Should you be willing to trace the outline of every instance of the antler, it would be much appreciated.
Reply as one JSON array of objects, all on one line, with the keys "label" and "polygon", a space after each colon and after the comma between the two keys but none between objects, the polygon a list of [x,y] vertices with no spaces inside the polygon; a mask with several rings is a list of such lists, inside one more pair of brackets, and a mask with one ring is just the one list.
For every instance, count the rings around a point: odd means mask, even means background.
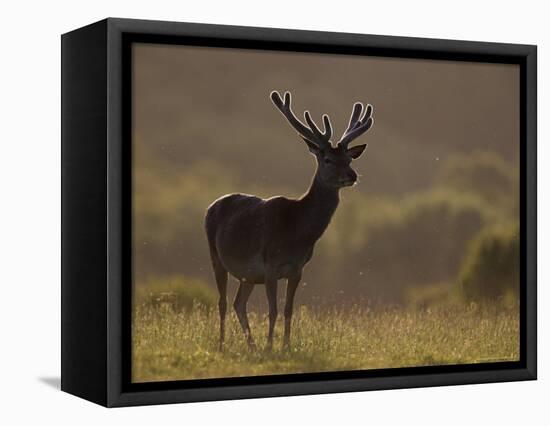
[{"label": "antler", "polygon": [[324,132],[321,132],[312,119],[308,110],[304,112],[304,116],[307,126],[302,123],[294,114],[291,108],[291,95],[289,91],[284,94],[284,102],[277,91],[273,91],[271,94],[271,99],[275,105],[295,130],[304,138],[318,146],[320,148],[330,146],[330,139],[332,136],[332,128],[329,117],[327,115],[323,115]]},{"label": "antler", "polygon": [[367,131],[372,127],[373,121],[372,115],[373,109],[372,105],[368,104],[365,111],[362,103],[358,102],[354,104],[348,127],[337,145],[347,148],[350,142],[358,137]]}]

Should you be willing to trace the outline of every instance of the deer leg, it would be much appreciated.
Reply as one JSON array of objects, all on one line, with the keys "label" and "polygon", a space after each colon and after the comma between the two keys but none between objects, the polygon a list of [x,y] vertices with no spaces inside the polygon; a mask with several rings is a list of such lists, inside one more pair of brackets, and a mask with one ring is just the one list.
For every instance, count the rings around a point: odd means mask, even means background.
[{"label": "deer leg", "polygon": [[289,348],[290,344],[290,335],[291,325],[293,310],[293,304],[296,290],[301,279],[301,274],[287,279],[287,283],[286,296],[284,313],[285,319],[283,344],[285,348]]},{"label": "deer leg", "polygon": [[277,311],[277,278],[273,279],[267,279],[265,285],[269,308],[269,328],[267,342],[267,349],[271,351],[273,344],[273,338],[274,330],[278,312]]},{"label": "deer leg", "polygon": [[251,349],[255,349],[255,345],[253,339],[250,328],[247,315],[247,302],[254,287],[254,284],[241,281],[235,298],[234,304],[234,308],[244,333],[248,344]]},{"label": "deer leg", "polygon": [[219,350],[222,351],[225,338],[225,320],[227,308],[227,282],[228,276],[227,271],[223,267],[219,261],[213,261],[214,267],[215,277],[219,294],[219,298],[218,305],[219,309],[220,325],[219,346]]}]

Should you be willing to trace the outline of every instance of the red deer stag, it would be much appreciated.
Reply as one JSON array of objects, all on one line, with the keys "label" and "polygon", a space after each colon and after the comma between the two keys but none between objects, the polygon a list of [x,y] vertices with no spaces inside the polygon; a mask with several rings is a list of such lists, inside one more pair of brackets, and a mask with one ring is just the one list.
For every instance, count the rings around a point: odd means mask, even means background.
[{"label": "red deer stag", "polygon": [[255,284],[265,284],[269,308],[269,327],[266,348],[272,349],[274,328],[277,316],[277,287],[279,279],[287,278],[286,299],[284,313],[284,348],[289,346],[294,296],[305,266],[312,257],[314,246],[329,224],[339,202],[339,189],[355,185],[358,175],[351,167],[351,161],[359,158],[367,146],[359,145],[349,148],[349,143],[370,129],[373,123],[371,104],[364,108],[360,102],[354,104],[348,127],[335,147],[331,142],[332,128],[328,115],[323,116],[324,132],[320,131],[306,110],[304,115],[306,125],[296,117],[291,108],[291,94],[287,92],[282,100],[278,92],[274,91],[271,95],[271,100],[306,144],[316,159],[317,167],[308,191],[300,199],[290,199],[280,196],[264,199],[249,195],[236,193],[221,197],[208,207],[205,219],[205,225],[213,268],[219,294],[220,333],[219,344],[221,351],[224,341],[227,303],[226,298],[228,272],[240,281],[234,304],[234,308],[250,348],[255,347],[248,320],[246,304]]}]

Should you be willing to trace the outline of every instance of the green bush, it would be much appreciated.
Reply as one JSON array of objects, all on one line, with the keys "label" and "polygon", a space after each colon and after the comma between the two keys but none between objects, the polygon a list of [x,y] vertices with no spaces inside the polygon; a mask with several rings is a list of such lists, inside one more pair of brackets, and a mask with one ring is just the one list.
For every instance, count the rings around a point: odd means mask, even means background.
[{"label": "green bush", "polygon": [[177,311],[190,310],[196,305],[200,305],[206,307],[213,307],[217,302],[217,297],[216,292],[200,280],[191,278],[174,276],[151,279],[145,282],[137,284],[134,289],[134,303],[141,306],[152,308],[159,308],[163,306],[167,306]]},{"label": "green bush", "polygon": [[389,282],[396,284],[405,282],[410,286],[431,284],[450,281],[458,271],[460,258],[468,242],[488,221],[490,213],[485,206],[467,197],[460,197],[455,194],[432,192],[412,197],[404,203],[403,216],[399,222],[390,224],[373,233],[370,248],[380,261],[388,264],[384,271],[391,275]]},{"label": "green bush", "polygon": [[[484,227],[516,221],[518,215],[517,168],[494,153],[479,152],[466,155],[453,154],[436,164],[438,174],[434,182],[400,195],[374,191],[380,183],[366,179],[359,187],[341,192],[342,201],[329,227],[316,246],[314,255],[304,271],[303,280],[306,284],[297,295],[302,301],[351,300],[360,297],[386,302],[407,302],[410,292],[421,294],[422,288],[440,285],[452,292],[470,242]],[[210,160],[200,160],[176,170],[143,165],[135,171],[136,190],[134,196],[134,276],[137,282],[147,287],[147,277],[187,275],[214,289],[214,282],[204,228],[204,216],[207,206],[220,195],[236,191],[268,196],[279,194],[298,197],[308,182],[305,177],[296,178],[299,184],[291,188],[279,187],[277,175],[270,180],[263,175],[253,180],[242,179],[239,169]],[[251,299],[252,306],[265,303],[264,292],[257,289]],[[146,294],[168,293],[173,291],[169,288],[165,290],[145,290]],[[159,303],[167,305],[174,296],[165,295]],[[152,286],[158,286],[154,279],[149,281]]]},{"label": "green bush", "polygon": [[500,213],[513,218],[518,216],[519,184],[518,167],[506,161],[495,153],[483,152],[476,152],[469,155],[453,155],[445,162],[437,178],[437,185],[461,193],[472,194],[493,205],[498,206]]},{"label": "green bush", "polygon": [[519,288],[519,263],[520,259],[519,242],[519,228],[514,226],[489,229],[484,231],[470,244],[459,275],[458,284],[460,292],[465,299],[471,301],[477,301],[483,299],[492,299],[506,297],[517,299]]},{"label": "green bush", "polygon": [[[496,213],[489,204],[471,194],[463,194],[441,189],[409,195],[399,202],[386,199],[371,200],[366,198],[352,203],[345,200],[346,204],[321,241],[311,266],[306,269],[306,280],[315,284],[318,292],[340,291],[339,298],[354,298],[358,293],[375,301],[388,302],[407,302],[411,289],[445,283],[449,292],[458,274],[463,256],[469,241],[486,226],[496,220]],[[323,290],[317,283],[329,283]]]}]

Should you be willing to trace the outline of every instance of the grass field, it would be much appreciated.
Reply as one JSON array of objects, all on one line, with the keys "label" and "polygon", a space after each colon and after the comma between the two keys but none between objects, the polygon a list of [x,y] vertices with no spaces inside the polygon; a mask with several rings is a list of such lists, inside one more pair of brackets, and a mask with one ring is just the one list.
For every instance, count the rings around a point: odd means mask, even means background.
[{"label": "grass field", "polygon": [[218,315],[216,310],[196,305],[190,310],[177,312],[165,305],[154,308],[137,306],[134,311],[133,330],[133,382],[140,382],[329,371],[386,368],[413,366],[487,362],[519,359],[519,326],[518,309],[492,306],[452,305],[420,310],[348,307],[314,311],[302,306],[297,308],[293,320],[291,350],[282,350],[282,317],[277,321],[276,338],[272,352],[264,351],[267,317],[251,312],[249,316],[252,330],[258,346],[256,351],[249,351],[234,313],[228,311],[225,349],[222,353],[217,350],[218,336]]}]

